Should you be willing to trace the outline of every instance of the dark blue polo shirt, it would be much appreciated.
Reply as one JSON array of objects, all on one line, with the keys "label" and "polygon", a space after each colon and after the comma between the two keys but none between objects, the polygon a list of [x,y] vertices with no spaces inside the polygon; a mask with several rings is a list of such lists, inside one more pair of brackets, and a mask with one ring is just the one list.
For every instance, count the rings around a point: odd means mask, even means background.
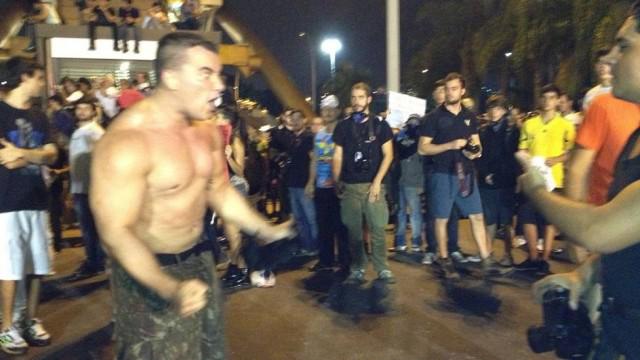
[{"label": "dark blue polo shirt", "polygon": [[[447,143],[457,139],[467,139],[474,134],[478,134],[478,122],[475,114],[463,107],[461,112],[456,115],[447,110],[445,106],[441,105],[426,116],[419,130],[420,137],[428,137],[433,138],[432,143],[437,145]],[[431,170],[440,173],[444,173],[455,174],[455,166],[456,162],[462,162],[464,167],[468,169],[473,167],[473,162],[461,154],[461,150],[449,150],[442,153],[431,156]]]}]

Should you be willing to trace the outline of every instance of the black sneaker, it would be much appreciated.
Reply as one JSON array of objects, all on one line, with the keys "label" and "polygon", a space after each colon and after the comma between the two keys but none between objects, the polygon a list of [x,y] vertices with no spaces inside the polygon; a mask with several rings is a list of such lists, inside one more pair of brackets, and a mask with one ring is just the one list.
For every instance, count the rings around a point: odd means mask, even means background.
[{"label": "black sneaker", "polygon": [[520,263],[515,265],[514,268],[517,271],[538,271],[540,264],[539,266],[539,261],[535,261],[528,258],[528,259]]},{"label": "black sneaker", "polygon": [[104,272],[104,266],[94,266],[86,262],[84,262],[73,274],[69,276],[68,281],[78,281],[93,277],[98,275],[102,272]]},{"label": "black sneaker", "polygon": [[444,279],[449,280],[455,280],[460,279],[460,275],[455,268],[453,262],[450,258],[440,258],[437,263],[439,266],[442,272]]},{"label": "black sneaker", "polygon": [[222,287],[225,289],[235,289],[246,288],[251,287],[251,283],[249,275],[247,268],[238,268],[237,265],[231,264],[228,268],[224,276],[221,278],[222,282]]},{"label": "black sneaker", "polygon": [[548,262],[544,260],[541,260],[537,262],[538,268],[536,269],[536,273],[542,275],[547,275],[551,274],[550,269],[549,263]]},{"label": "black sneaker", "polygon": [[308,271],[313,272],[332,271],[333,271],[333,266],[324,264],[320,263],[322,262],[317,262],[317,263],[308,269],[310,270]]},{"label": "black sneaker", "polygon": [[30,346],[39,347],[46,346],[50,345],[51,341],[51,335],[46,331],[42,325],[42,323],[39,319],[35,318],[26,322],[26,327],[22,334],[24,339]]},{"label": "black sneaker", "polygon": [[497,262],[491,256],[482,260],[482,268],[484,276],[501,276],[510,273],[513,269],[502,266]]}]

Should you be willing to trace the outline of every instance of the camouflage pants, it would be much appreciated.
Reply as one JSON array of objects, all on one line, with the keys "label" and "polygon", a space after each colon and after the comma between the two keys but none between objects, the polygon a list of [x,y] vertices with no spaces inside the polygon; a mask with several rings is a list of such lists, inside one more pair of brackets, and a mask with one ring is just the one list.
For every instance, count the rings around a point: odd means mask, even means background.
[{"label": "camouflage pants", "polygon": [[226,359],[223,326],[221,293],[215,272],[214,262],[209,251],[199,255],[195,255],[178,264],[163,267],[163,271],[178,279],[184,280],[198,278],[210,286],[208,304],[196,314],[185,318],[179,316],[171,304],[129,276],[120,265],[114,262],[112,277],[112,289],[114,300],[115,340],[115,355],[117,359],[192,360]]}]

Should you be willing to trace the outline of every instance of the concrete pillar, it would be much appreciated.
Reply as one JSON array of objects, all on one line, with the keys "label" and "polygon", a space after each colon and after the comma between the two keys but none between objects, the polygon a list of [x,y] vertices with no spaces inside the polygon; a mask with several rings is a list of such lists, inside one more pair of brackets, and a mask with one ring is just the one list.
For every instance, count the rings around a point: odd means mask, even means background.
[{"label": "concrete pillar", "polygon": [[400,91],[400,0],[386,0],[386,31],[387,37],[386,41],[387,61],[387,90],[392,91]]}]

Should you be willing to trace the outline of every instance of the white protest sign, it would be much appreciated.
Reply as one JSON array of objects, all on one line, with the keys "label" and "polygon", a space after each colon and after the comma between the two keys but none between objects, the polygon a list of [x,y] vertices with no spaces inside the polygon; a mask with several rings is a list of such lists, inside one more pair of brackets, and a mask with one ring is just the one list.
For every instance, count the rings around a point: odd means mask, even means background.
[{"label": "white protest sign", "polygon": [[391,91],[388,94],[389,98],[388,105],[389,113],[386,119],[391,128],[401,128],[411,115],[417,115],[421,117],[424,115],[427,105],[426,100],[412,96]]}]

